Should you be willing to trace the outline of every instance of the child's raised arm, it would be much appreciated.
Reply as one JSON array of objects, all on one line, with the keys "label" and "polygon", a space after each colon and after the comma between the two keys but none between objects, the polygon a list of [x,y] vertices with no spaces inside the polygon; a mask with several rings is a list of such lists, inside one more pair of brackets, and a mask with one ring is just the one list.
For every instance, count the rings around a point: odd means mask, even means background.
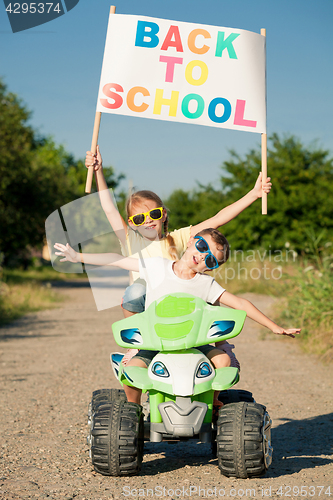
[{"label": "child's raised arm", "polygon": [[101,204],[111,226],[122,244],[125,245],[126,241],[126,234],[128,227],[114,204],[107,185],[105,179],[102,166],[102,158],[100,153],[99,146],[97,146],[97,151],[95,155],[90,151],[87,151],[86,155],[85,164],[87,168],[93,166],[95,171],[96,183]]},{"label": "child's raised arm", "polygon": [[256,200],[262,197],[262,192],[269,193],[272,185],[270,176],[263,185],[262,180],[262,174],[260,173],[253,189],[250,191],[243,197],[234,203],[224,208],[214,216],[196,225],[191,227],[191,236],[195,236],[196,234],[204,229],[211,228],[217,229],[221,226],[227,223],[238,215]]},{"label": "child's raised arm", "polygon": [[284,329],[276,324],[255,307],[251,302],[246,299],[238,297],[226,291],[224,291],[222,295],[218,298],[219,303],[230,307],[235,309],[244,310],[247,314],[248,318],[249,317],[258,323],[270,329],[273,333],[281,335],[285,335],[294,338],[296,334],[300,333],[301,329],[299,328]]},{"label": "child's raised arm", "polygon": [[65,245],[58,243],[53,246],[59,251],[54,253],[55,255],[65,257],[59,261],[62,262],[67,261],[77,263],[79,262],[87,264],[104,266],[102,265],[110,265],[114,266],[130,271],[134,271],[139,272],[139,260],[135,258],[131,257],[124,257],[121,255],[114,253],[102,253],[98,254],[80,253],[75,251],[68,243]]}]

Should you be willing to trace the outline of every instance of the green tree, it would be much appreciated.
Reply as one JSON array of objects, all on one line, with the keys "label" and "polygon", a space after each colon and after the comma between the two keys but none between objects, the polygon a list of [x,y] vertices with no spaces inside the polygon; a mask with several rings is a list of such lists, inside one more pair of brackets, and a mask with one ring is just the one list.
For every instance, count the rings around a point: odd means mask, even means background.
[{"label": "green tree", "polygon": [[[82,160],[77,161],[61,146],[57,146],[51,138],[39,137],[29,124],[30,113],[19,98],[12,93],[8,92],[5,84],[0,79],[0,219],[1,223],[0,238],[0,250],[4,255],[6,265],[17,257],[25,259],[29,253],[29,248],[41,247],[43,243],[45,220],[52,212],[61,206],[83,195],[87,172]],[[116,188],[121,177],[115,175],[113,169],[110,167],[104,170],[109,187]]]},{"label": "green tree", "polygon": [[215,190],[210,186],[199,186],[198,189],[190,192],[187,192],[181,189],[174,191],[166,201],[166,205],[169,211],[170,229],[175,229],[188,226],[197,224],[202,221],[211,217],[217,213],[225,204],[225,195],[219,191]]},{"label": "green tree", "polygon": [[[323,234],[326,241],[333,238],[333,159],[329,157],[329,152],[317,147],[305,147],[299,140],[292,136],[280,137],[275,133],[270,139],[268,151],[268,174],[272,178],[273,188],[268,197],[268,216],[261,215],[261,200],[257,201],[221,229],[234,249],[250,249],[256,247],[283,249],[287,242],[300,253],[308,247],[309,234]],[[173,227],[180,227],[189,224],[195,224],[213,215],[224,206],[231,204],[246,194],[254,185],[261,167],[261,150],[252,150],[242,158],[234,151],[230,151],[230,159],[222,164],[221,188],[217,189],[210,186],[201,186],[193,192],[175,191],[166,202],[171,212],[170,218]]]},{"label": "green tree", "polygon": [[[307,246],[309,228],[315,233],[325,231],[327,237],[332,236],[333,222],[331,216],[333,209],[333,159],[329,157],[329,152],[317,147],[305,147],[299,140],[292,136],[287,136],[282,139],[275,133],[270,139],[270,146],[268,150],[268,171],[273,183],[273,188],[268,197],[268,216],[261,215],[260,200],[255,203],[227,225],[224,232],[231,240],[234,248],[247,249],[254,246],[261,246],[266,248],[281,249],[287,243],[301,253]],[[250,152],[243,160],[232,151],[232,159],[224,163],[223,167],[224,173],[221,179],[222,186],[226,190],[228,203],[232,203],[252,188],[261,167],[261,154],[259,150]]]}]

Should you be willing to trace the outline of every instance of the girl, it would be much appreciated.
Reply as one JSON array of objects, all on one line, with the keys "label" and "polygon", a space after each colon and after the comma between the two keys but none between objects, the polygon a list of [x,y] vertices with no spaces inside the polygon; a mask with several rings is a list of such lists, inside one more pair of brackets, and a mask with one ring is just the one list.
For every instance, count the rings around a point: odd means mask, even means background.
[{"label": "girl", "polygon": [[[121,244],[123,255],[128,256],[138,253],[144,258],[160,256],[172,260],[179,260],[186,249],[189,240],[202,230],[209,228],[217,229],[234,218],[257,199],[261,197],[263,192],[269,193],[271,188],[270,177],[263,185],[260,174],[253,189],[238,201],[224,208],[214,216],[194,226],[190,226],[169,232],[168,227],[168,216],[167,211],[162,201],[157,194],[146,190],[133,193],[128,199],[126,207],[128,225],[120,215],[111,197],[103,174],[101,154],[98,145],[95,156],[90,150],[86,154],[85,167],[94,167],[97,187],[102,207],[114,231],[117,235]],[[140,281],[138,273],[132,272],[131,285],[126,289],[122,302],[122,306],[125,317],[145,310],[145,281]],[[123,361],[127,361],[135,354],[134,349],[130,349]],[[223,345],[224,350],[229,346]]]}]

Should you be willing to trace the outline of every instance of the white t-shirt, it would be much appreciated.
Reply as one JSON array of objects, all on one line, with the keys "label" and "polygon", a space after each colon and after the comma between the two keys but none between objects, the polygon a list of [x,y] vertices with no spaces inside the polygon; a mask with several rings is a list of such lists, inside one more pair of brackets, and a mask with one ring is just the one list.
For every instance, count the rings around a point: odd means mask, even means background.
[{"label": "white t-shirt", "polygon": [[208,275],[197,273],[193,278],[188,280],[179,278],[173,271],[173,262],[166,258],[156,257],[145,259],[139,259],[139,266],[140,278],[145,279],[147,288],[146,295],[145,310],[154,301],[165,295],[179,292],[186,293],[202,298],[206,302],[214,304],[215,302],[225,290],[216,282],[214,278]]},{"label": "white t-shirt", "polygon": [[[121,245],[123,256],[132,256],[136,258],[143,258],[143,259],[155,257],[161,257],[172,260],[172,258],[169,253],[169,244],[166,238],[161,240],[151,241],[142,237],[140,233],[129,228],[128,228],[126,236],[126,245]],[[173,238],[175,246],[174,247],[179,260],[187,248],[187,244],[190,238],[191,225],[187,227],[172,231],[169,233]],[[132,282],[139,278],[139,273],[131,272]]]}]

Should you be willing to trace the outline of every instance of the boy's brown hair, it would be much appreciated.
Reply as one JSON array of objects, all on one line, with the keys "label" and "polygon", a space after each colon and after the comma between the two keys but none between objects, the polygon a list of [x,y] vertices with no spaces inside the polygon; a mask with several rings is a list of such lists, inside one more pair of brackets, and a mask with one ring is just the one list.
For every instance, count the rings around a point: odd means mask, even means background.
[{"label": "boy's brown hair", "polygon": [[217,230],[212,228],[208,228],[203,230],[196,234],[196,236],[200,236],[204,237],[206,235],[210,235],[214,242],[220,247],[221,247],[220,252],[222,255],[222,259],[218,259],[219,263],[219,265],[221,265],[227,261],[229,257],[230,248],[227,240],[224,235],[223,235]]}]

